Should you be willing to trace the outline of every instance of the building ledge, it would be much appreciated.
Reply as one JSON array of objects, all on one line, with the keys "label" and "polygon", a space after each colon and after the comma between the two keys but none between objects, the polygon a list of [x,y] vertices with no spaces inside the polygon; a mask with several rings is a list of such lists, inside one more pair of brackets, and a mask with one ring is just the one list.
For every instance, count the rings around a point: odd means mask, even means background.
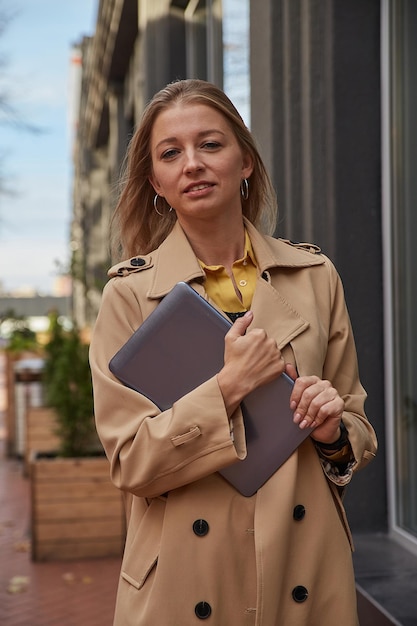
[{"label": "building ledge", "polygon": [[355,551],[353,556],[358,596],[358,607],[361,626],[417,626],[417,556],[411,553],[389,536],[382,534],[359,534],[354,536]]}]

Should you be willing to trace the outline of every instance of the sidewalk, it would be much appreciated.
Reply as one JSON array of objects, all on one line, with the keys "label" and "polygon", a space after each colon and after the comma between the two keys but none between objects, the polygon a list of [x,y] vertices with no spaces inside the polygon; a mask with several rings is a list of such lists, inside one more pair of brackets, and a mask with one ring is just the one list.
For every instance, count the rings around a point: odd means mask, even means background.
[{"label": "sidewalk", "polygon": [[29,480],[23,476],[23,464],[21,460],[7,458],[5,453],[4,402],[0,382],[0,626],[112,626],[114,608],[120,565],[120,558],[112,558],[78,561],[35,563],[31,561],[30,548],[30,503]]}]

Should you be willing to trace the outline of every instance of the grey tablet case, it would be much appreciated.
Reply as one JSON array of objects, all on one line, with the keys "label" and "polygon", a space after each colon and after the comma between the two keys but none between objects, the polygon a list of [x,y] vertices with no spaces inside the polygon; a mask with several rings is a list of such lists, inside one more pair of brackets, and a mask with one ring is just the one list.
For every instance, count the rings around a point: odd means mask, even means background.
[{"label": "grey tablet case", "polygon": [[[168,409],[177,400],[216,374],[223,367],[224,337],[232,324],[185,282],[179,282],[110,361],[109,369],[124,384],[149,398],[162,410]],[[242,403],[247,447],[247,458],[221,470],[220,474],[245,496],[252,496],[288,458],[305,438],[311,433],[311,429],[301,429],[293,423],[293,415],[288,404],[294,381],[283,373],[279,378],[249,394]]]}]

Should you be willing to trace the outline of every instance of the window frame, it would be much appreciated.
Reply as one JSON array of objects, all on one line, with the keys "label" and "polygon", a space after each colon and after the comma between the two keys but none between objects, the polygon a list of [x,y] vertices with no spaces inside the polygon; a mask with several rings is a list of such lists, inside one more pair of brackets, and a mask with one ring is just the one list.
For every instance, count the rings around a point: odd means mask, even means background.
[{"label": "window frame", "polygon": [[394,138],[393,128],[397,113],[398,99],[396,91],[401,76],[396,73],[398,60],[396,46],[398,35],[398,16],[404,4],[403,0],[381,0],[381,114],[382,124],[381,133],[382,163],[381,167],[382,181],[382,228],[383,250],[384,310],[385,404],[386,408],[386,420],[385,424],[388,498],[388,524],[390,534],[409,551],[417,555],[417,537],[400,525],[398,511],[400,495],[397,488],[398,468],[398,445],[396,416],[398,412],[400,384],[399,377],[401,355],[398,354],[397,310],[398,302],[395,282],[398,269],[398,261],[396,254],[399,239],[398,234],[399,197],[401,193],[400,181],[395,178],[395,166],[400,154],[398,139]]}]

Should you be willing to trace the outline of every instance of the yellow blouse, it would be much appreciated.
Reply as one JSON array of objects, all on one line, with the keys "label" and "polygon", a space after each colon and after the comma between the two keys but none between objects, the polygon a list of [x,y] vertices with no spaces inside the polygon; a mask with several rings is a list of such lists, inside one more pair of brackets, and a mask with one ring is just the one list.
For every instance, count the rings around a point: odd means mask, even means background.
[{"label": "yellow blouse", "polygon": [[227,273],[223,265],[208,266],[199,260],[200,265],[204,269],[206,276],[205,288],[208,295],[222,311],[233,313],[246,311],[250,309],[256,284],[257,274],[257,268],[256,261],[251,242],[248,234],[245,230],[245,246],[243,258],[237,260],[233,263],[232,270],[234,279],[236,286],[240,293],[241,299],[237,295],[232,279]]}]

